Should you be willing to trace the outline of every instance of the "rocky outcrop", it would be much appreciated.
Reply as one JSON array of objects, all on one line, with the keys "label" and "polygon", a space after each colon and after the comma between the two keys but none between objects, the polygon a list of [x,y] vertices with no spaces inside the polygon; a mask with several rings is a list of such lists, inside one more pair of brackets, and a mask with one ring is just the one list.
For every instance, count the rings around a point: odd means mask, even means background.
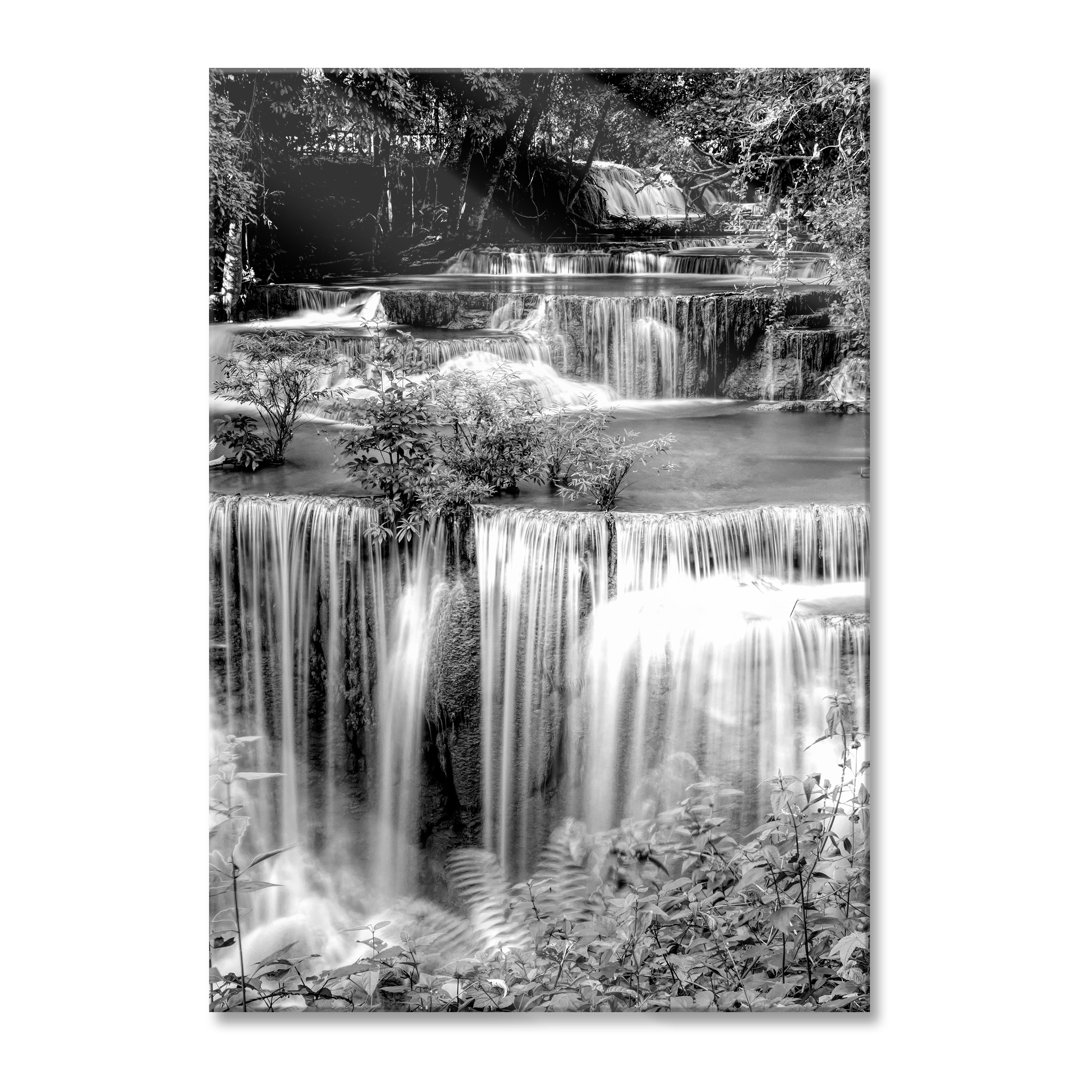
[{"label": "rocky outcrop", "polygon": [[382,297],[382,306],[387,319],[391,322],[415,328],[437,328],[471,330],[485,329],[492,325],[493,318],[499,312],[502,319],[522,319],[537,308],[541,299],[537,293],[468,292],[423,290],[384,290]]},{"label": "rocky outcrop", "polygon": [[723,385],[724,395],[745,399],[764,399],[768,401],[796,401],[819,396],[829,373],[840,360],[843,346],[843,333],[830,329],[811,329],[799,328],[782,330],[763,337],[758,347],[742,359]]}]

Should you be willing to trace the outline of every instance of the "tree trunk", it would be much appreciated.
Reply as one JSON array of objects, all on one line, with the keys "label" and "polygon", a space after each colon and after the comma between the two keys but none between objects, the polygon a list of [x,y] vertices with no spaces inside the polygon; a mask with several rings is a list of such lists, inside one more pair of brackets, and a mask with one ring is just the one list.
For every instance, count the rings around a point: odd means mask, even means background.
[{"label": "tree trunk", "polygon": [[582,173],[566,201],[566,209],[569,211],[588,175],[603,135],[608,115],[613,103],[609,100],[604,106],[599,119],[596,135],[593,141]]},{"label": "tree trunk", "polygon": [[548,75],[546,79],[542,76],[537,80],[536,87],[519,144],[518,157],[518,163],[519,167],[523,165],[525,174],[528,175],[529,157],[529,149],[543,114],[549,103],[554,86],[556,76],[554,72]]},{"label": "tree trunk", "polygon": [[454,231],[460,234],[468,201],[468,189],[474,156],[473,135],[471,130],[467,130],[462,146],[461,156],[459,160],[459,166],[462,176],[462,180],[458,200],[458,209],[454,226]]},{"label": "tree trunk", "polygon": [[386,232],[388,236],[392,233],[393,223],[393,208],[389,169],[385,161],[382,167],[383,182],[385,197]]},{"label": "tree trunk", "polygon": [[228,321],[232,322],[236,321],[243,279],[242,230],[241,222],[231,220],[228,227],[224,260],[221,297],[221,302]]},{"label": "tree trunk", "polygon": [[491,202],[514,148],[512,137],[524,109],[524,103],[517,108],[507,124],[503,135],[492,144],[489,159],[494,158],[495,164],[489,175],[489,179],[485,194],[476,217],[470,228],[470,233],[474,238],[479,238]]}]

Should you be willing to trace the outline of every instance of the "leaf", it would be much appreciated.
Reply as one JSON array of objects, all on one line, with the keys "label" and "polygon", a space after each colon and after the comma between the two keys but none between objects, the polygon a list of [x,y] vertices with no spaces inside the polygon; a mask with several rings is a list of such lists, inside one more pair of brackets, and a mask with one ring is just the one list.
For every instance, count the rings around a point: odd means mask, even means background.
[{"label": "leaf", "polygon": [[261,773],[251,772],[236,772],[235,779],[250,781],[255,781],[268,778],[281,777],[285,775],[284,773],[276,772]]},{"label": "leaf", "polygon": [[768,922],[783,934],[791,933],[792,923],[799,910],[796,906],[785,905],[769,914]]},{"label": "leaf", "polygon": [[378,986],[382,973],[378,968],[372,968],[366,971],[356,973],[352,978],[353,981],[363,988],[369,997],[373,997]]},{"label": "leaf", "polygon": [[255,966],[256,970],[263,965],[273,962],[280,962],[293,963],[287,957],[288,952],[299,944],[297,940],[277,949],[257,962]]},{"label": "leaf", "polygon": [[852,932],[835,943],[829,954],[830,957],[838,957],[844,967],[848,965],[856,949],[867,949],[868,943],[868,935],[864,932]]},{"label": "leaf", "polygon": [[372,965],[371,961],[364,960],[359,962],[335,969],[326,974],[328,979],[334,979],[353,975],[359,973],[364,973],[372,969]]},{"label": "leaf", "polygon": [[742,891],[758,883],[766,876],[766,872],[763,867],[751,866],[744,874],[736,886],[736,891]]},{"label": "leaf", "polygon": [[280,848],[263,853],[257,856],[243,868],[242,872],[246,872],[258,864],[294,847],[295,845],[290,844]]},{"label": "leaf", "polygon": [[210,829],[209,836],[210,850],[224,856],[230,856],[246,832],[250,820],[243,816],[235,816],[219,823]]}]

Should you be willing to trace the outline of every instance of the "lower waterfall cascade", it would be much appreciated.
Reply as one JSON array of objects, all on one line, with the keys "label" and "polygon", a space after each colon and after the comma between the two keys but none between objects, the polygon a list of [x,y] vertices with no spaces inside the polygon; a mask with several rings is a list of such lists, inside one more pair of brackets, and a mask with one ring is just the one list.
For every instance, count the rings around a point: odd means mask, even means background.
[{"label": "lower waterfall cascade", "polygon": [[[297,843],[280,872],[282,888],[256,892],[254,922],[262,926],[298,910],[357,914],[438,885],[437,862],[452,847],[468,842],[494,852],[507,872],[523,879],[549,831],[568,815],[602,830],[658,804],[690,776],[715,775],[740,788],[772,774],[828,765],[803,751],[821,724],[828,695],[846,692],[860,724],[865,720],[869,633],[862,607],[869,536],[866,506],[798,506],[666,515],[476,508],[467,535],[430,529],[402,555],[369,537],[374,513],[360,500],[347,498],[218,496],[210,498],[212,707],[219,731],[261,736],[249,767],[286,776],[265,782],[252,826],[267,848]],[[750,789],[740,821],[753,822],[763,796]]]}]

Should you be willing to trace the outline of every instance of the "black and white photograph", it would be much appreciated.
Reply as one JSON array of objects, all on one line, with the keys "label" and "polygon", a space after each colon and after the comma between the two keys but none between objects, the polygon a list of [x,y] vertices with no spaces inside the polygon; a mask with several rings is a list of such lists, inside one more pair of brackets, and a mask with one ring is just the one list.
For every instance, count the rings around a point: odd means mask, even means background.
[{"label": "black and white photograph", "polygon": [[209,1011],[214,1012],[866,1013],[871,1011],[870,416],[870,71],[843,67],[231,68],[209,69]]}]

